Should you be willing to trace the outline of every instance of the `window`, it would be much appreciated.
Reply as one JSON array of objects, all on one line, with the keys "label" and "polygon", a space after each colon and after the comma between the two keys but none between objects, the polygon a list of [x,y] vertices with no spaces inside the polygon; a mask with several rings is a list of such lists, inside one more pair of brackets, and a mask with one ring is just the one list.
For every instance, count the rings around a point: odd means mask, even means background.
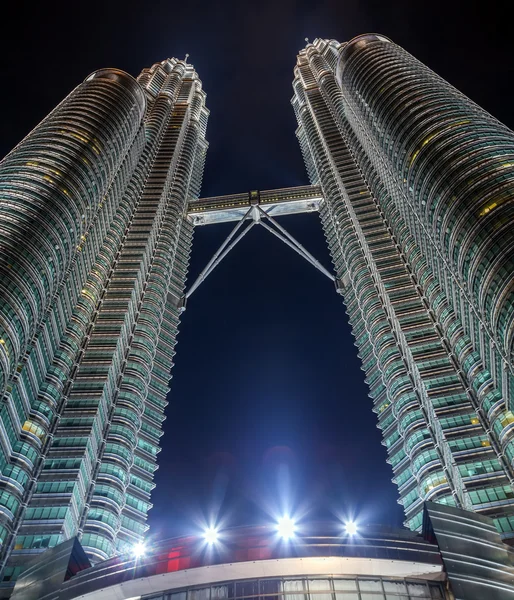
[{"label": "window", "polygon": [[350,579],[334,579],[334,585],[336,600],[359,600],[357,589],[357,584],[356,580]]}]

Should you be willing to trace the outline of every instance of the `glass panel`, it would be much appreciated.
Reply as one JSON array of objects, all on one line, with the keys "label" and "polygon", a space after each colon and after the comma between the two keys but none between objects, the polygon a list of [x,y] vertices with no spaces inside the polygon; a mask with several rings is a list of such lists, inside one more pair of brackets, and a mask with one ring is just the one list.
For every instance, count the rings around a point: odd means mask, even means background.
[{"label": "glass panel", "polygon": [[356,581],[352,579],[334,579],[334,587],[336,591],[357,591],[357,586]]},{"label": "glass panel", "polygon": [[314,591],[331,592],[330,581],[325,579],[310,579],[309,582],[309,589],[311,592]]},{"label": "glass panel", "polygon": [[333,579],[334,587],[336,591],[336,600],[359,600],[359,596],[357,590],[357,585],[356,580],[348,579]]},{"label": "glass panel", "polygon": [[278,595],[281,590],[281,584],[280,580],[276,579],[272,580],[264,580],[260,581],[260,595],[269,595],[267,600],[271,600],[274,598],[278,600]]},{"label": "glass panel", "polygon": [[258,580],[239,582],[236,583],[236,598],[244,597],[248,597],[255,596],[259,594],[258,583]]},{"label": "glass panel", "polygon": [[359,579],[358,584],[361,592],[361,596],[362,600],[384,600],[384,595],[382,589],[382,584],[380,580],[363,580]]},{"label": "glass panel", "polygon": [[304,595],[305,587],[304,580],[287,580],[283,582],[283,588],[284,594],[287,594],[283,600],[305,600],[305,593]]},{"label": "glass panel", "polygon": [[406,585],[404,581],[389,581],[383,580],[384,590],[387,592],[394,592],[398,594],[402,593],[406,593],[407,591]]},{"label": "glass panel", "polygon": [[214,586],[212,587],[211,596],[211,600],[225,600],[229,598],[233,597],[233,584],[225,584],[227,585]]},{"label": "glass panel", "polygon": [[331,600],[331,588],[329,580],[321,579],[315,579],[308,582],[311,600]]},{"label": "glass panel", "polygon": [[435,585],[434,584],[430,584],[431,596],[434,599],[443,599],[444,597],[443,593],[439,584]]},{"label": "glass panel", "polygon": [[209,588],[195,589],[189,591],[189,599],[187,600],[210,600],[210,586]]},{"label": "glass panel", "polygon": [[409,595],[414,598],[421,597],[430,598],[429,591],[427,588],[426,584],[422,583],[407,583]]},{"label": "glass panel", "polygon": [[359,579],[359,587],[362,592],[373,592],[377,591],[382,592],[382,584],[380,580],[363,580]]}]

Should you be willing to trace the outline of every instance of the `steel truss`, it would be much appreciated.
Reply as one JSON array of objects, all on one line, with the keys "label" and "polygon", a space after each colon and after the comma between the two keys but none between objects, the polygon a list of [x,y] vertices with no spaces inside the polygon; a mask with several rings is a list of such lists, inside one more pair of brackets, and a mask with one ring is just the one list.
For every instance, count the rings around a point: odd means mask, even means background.
[{"label": "steel truss", "polygon": [[[185,309],[186,301],[198,288],[230,252],[255,225],[261,225],[267,230],[296,252],[303,258],[328,278],[335,283],[338,292],[341,288],[337,279],[282,226],[270,215],[257,204],[252,204],[244,215],[237,223],[191,286],[184,296],[183,305],[183,309]],[[240,231],[246,221],[249,221],[248,225],[241,231]]]}]

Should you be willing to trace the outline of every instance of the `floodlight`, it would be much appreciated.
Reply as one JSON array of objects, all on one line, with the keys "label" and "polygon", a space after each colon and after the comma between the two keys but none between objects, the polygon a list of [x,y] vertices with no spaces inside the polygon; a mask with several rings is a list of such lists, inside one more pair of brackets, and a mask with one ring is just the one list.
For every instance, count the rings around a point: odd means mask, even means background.
[{"label": "floodlight", "polygon": [[204,530],[203,537],[207,544],[214,544],[218,541],[219,535],[218,529],[214,527],[211,526]]},{"label": "floodlight", "polygon": [[284,540],[288,540],[294,536],[296,528],[296,524],[292,518],[288,516],[283,516],[278,520],[276,528],[278,533]]},{"label": "floodlight", "polygon": [[146,551],[145,543],[141,542],[137,542],[132,548],[132,554],[135,558],[139,558],[144,556]]},{"label": "floodlight", "polygon": [[345,523],[345,529],[347,534],[351,536],[355,535],[356,534],[358,529],[356,523],[352,521],[349,521]]}]

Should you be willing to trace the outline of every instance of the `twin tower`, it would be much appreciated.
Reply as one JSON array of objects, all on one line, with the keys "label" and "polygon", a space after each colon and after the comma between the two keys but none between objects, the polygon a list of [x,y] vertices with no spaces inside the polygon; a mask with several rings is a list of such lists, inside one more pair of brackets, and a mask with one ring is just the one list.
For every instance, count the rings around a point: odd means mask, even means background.
[{"label": "twin tower", "polygon": [[514,539],[514,389],[512,354],[514,339],[514,134],[397,45],[381,35],[362,35],[346,43],[318,39],[299,53],[294,73],[292,104],[298,121],[297,135],[312,186],[212,199],[198,199],[205,157],[208,112],[200,79],[189,63],[171,58],[142,71],[137,80],[117,69],[98,70],[81,83],[0,164],[0,526],[2,582],[14,581],[29,556],[77,535],[93,563],[125,551],[144,538],[178,325],[184,305],[185,283],[194,226],[225,220],[256,221],[289,212],[318,209],[333,261],[334,279],[347,308],[408,527],[420,530],[424,502],[430,500],[489,515],[505,540]]}]

